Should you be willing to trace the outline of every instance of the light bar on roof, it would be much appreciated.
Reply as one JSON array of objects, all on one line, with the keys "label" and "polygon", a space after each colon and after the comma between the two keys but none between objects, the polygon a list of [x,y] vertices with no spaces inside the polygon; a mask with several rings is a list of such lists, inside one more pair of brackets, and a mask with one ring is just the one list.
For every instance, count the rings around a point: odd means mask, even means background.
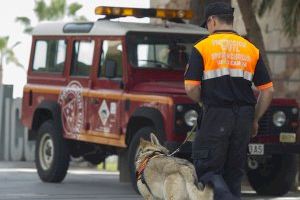
[{"label": "light bar on roof", "polygon": [[165,19],[191,19],[193,15],[191,10],[185,10],[165,9],[157,9],[149,8],[151,9],[139,8],[128,8],[114,7],[98,6],[100,7],[96,7],[95,12],[98,15],[105,15],[108,17],[112,17],[112,18],[116,17],[120,17],[133,16],[138,18],[147,17],[151,17]]}]

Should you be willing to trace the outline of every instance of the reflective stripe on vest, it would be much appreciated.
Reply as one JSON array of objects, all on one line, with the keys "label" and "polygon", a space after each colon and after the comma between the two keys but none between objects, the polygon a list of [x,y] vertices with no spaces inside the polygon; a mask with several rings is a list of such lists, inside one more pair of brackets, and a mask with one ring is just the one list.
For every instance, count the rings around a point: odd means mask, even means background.
[{"label": "reflective stripe on vest", "polygon": [[238,35],[233,33],[217,33],[211,35],[205,39],[197,43],[195,47],[199,52],[203,59],[204,69],[203,80],[215,78],[223,76],[228,75],[232,77],[238,77],[243,78],[249,81],[252,81],[255,70],[256,65],[259,57],[259,50],[255,46],[245,39]]}]

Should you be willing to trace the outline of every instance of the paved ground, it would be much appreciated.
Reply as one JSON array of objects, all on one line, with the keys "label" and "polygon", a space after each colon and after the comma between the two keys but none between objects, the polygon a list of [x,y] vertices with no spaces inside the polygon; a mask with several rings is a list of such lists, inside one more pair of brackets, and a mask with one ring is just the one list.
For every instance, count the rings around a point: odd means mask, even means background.
[{"label": "paved ground", "polygon": [[[16,162],[0,162],[0,200],[12,200],[16,199],[27,200],[31,199],[40,200],[50,199],[53,200],[93,199],[110,200],[120,199],[125,200],[138,200],[142,199],[140,196],[136,195],[129,183],[119,183],[117,173],[111,173],[99,172],[98,170],[89,168],[78,168],[71,167],[66,178],[62,184],[56,184],[42,183],[39,179],[33,164],[32,163]],[[243,199],[248,200],[256,199],[259,200],[300,200],[300,192],[296,192],[290,193],[284,197],[278,198],[265,198],[257,196],[254,191],[253,192],[249,186],[245,185],[243,187]]]}]

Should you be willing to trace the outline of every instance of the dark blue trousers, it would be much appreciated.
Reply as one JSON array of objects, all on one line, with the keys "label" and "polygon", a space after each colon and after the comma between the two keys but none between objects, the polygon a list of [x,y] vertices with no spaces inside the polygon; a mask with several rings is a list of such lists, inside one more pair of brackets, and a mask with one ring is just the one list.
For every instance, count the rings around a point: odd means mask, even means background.
[{"label": "dark blue trousers", "polygon": [[250,106],[234,106],[230,107],[204,107],[202,115],[201,123],[198,129],[196,137],[193,143],[192,151],[192,156],[196,170],[198,179],[205,184],[210,184],[214,187],[215,200],[231,200],[240,199],[241,193],[241,183],[244,173],[246,158],[247,147],[250,139],[250,135],[253,123],[254,113],[254,107]]}]

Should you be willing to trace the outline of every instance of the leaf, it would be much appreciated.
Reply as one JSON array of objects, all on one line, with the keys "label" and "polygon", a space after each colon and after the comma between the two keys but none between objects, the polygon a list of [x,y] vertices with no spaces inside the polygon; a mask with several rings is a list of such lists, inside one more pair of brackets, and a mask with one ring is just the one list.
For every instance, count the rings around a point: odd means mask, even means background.
[{"label": "leaf", "polygon": [[66,0],[52,0],[50,6],[48,8],[50,16],[49,14],[48,19],[49,20],[56,20],[61,19],[65,16],[66,12]]},{"label": "leaf", "polygon": [[77,11],[81,9],[82,7],[82,5],[77,3],[73,3],[69,5],[68,8],[68,16],[75,16]]},{"label": "leaf", "polygon": [[45,4],[44,0],[36,0],[35,2],[35,6],[34,11],[39,21],[43,21],[43,20],[47,19],[48,14],[49,16],[46,3]]},{"label": "leaf", "polygon": [[0,37],[0,51],[2,51],[6,49],[7,47],[8,42],[9,38],[9,36],[4,36],[6,37]]},{"label": "leaf", "polygon": [[18,17],[14,20],[17,22],[18,22],[22,23],[26,28],[26,26],[30,26],[31,24],[31,20],[27,17]]},{"label": "leaf", "polygon": [[25,17],[18,17],[14,20],[17,22],[19,22],[25,26],[24,30],[22,31],[27,34],[28,34],[32,32],[33,28],[31,25],[31,20],[29,18]]},{"label": "leaf", "polygon": [[34,28],[32,27],[28,27],[23,30],[24,33],[31,34]]},{"label": "leaf", "polygon": [[19,67],[23,67],[23,65],[19,62],[14,53],[12,50],[13,49],[8,49],[6,52],[5,56],[6,58],[6,64],[13,63]]},{"label": "leaf", "polygon": [[89,20],[84,16],[83,15],[79,16],[77,18],[77,16],[73,18],[75,20],[73,21],[80,22],[86,22]]},{"label": "leaf", "polygon": [[19,40],[18,42],[17,42],[13,45],[9,48],[12,49],[13,49],[21,43]]}]

